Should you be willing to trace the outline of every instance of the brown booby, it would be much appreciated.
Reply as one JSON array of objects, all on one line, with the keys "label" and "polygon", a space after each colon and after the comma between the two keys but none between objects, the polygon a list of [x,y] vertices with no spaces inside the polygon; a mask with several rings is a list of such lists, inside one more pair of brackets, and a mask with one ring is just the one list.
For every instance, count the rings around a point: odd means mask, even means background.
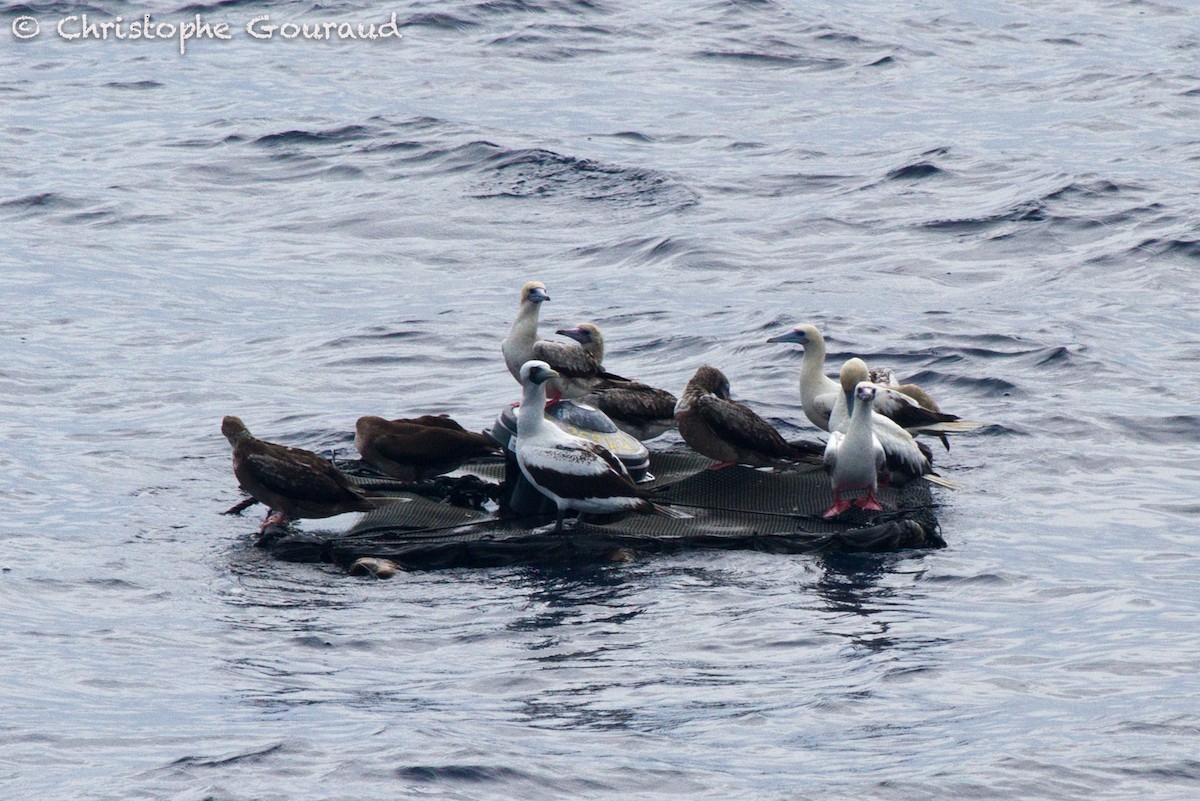
[{"label": "brown booby", "polygon": [[[609,417],[618,428],[643,441],[657,437],[676,426],[674,411],[678,399],[670,392],[635,381],[608,379],[597,382],[581,400],[595,407]],[[602,365],[604,358],[604,338],[597,326],[586,322],[569,329],[560,329],[555,332],[574,339]]]},{"label": "brown booby", "polygon": [[237,416],[225,416],[220,430],[232,446],[233,470],[242,489],[274,512],[263,521],[260,531],[273,524],[284,524],[299,518],[323,518],[356,511],[368,511],[386,503],[392,499],[368,497],[326,459],[309,451],[256,439]]},{"label": "brown booby", "polygon": [[469,459],[501,453],[501,447],[488,435],[468,431],[446,415],[424,415],[416,418],[388,420],[377,416],[363,416],[357,420],[355,428],[355,445],[364,461],[386,474],[405,481],[420,481],[452,471]]},{"label": "brown booby", "polygon": [[561,532],[566,511],[573,509],[581,513],[611,513],[630,510],[645,514],[671,514],[650,501],[647,493],[635,484],[621,460],[601,445],[568,433],[545,419],[546,385],[559,375],[545,361],[531,360],[522,366],[520,373],[523,395],[518,415],[516,443],[513,450],[519,468],[527,480],[540,492],[555,503],[558,513],[554,532]]},{"label": "brown booby", "polygon": [[676,416],[680,433],[687,444],[697,452],[718,462],[712,469],[738,464],[753,466],[777,466],[798,462],[821,464],[821,450],[814,444],[792,444],[783,439],[776,429],[747,406],[731,400],[729,381],[721,371],[709,365],[702,365],[687,384],[676,406]]}]

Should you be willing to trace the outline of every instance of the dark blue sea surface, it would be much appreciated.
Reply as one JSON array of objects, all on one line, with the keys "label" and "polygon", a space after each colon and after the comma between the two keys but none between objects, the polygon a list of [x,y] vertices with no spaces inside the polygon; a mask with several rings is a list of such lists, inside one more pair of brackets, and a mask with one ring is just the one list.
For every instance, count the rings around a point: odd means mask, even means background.
[{"label": "dark blue sea surface", "polygon": [[[32,0],[5,6],[0,29],[0,499],[0,797],[29,799],[660,798],[719,799],[1192,799],[1200,795],[1200,413],[1200,217],[1200,24],[1187,2],[647,3],[564,0],[189,3]],[[355,418],[446,412],[477,431],[518,394],[497,350],[526,279],[546,281],[545,330],[591,319],[607,333],[608,368],[678,392],[702,362],[723,368],[735,393],[793,436],[812,435],[798,402],[799,348],[765,341],[804,321],[827,333],[831,367],[856,354],[924,384],[949,411],[989,424],[936,457],[959,491],[933,490],[948,549],[877,555],[784,556],[751,552],[691,552],[615,564],[410,572],[386,582],[349,577],[337,566],[281,563],[251,545],[258,518],[219,515],[240,498],[218,421],[233,412],[265,439],[351,456]],[[227,23],[229,40],[77,38],[84,13],[96,20]],[[395,11],[400,38],[321,41],[249,36],[248,21],[386,23]],[[341,531],[350,517],[300,523],[308,531]]]}]

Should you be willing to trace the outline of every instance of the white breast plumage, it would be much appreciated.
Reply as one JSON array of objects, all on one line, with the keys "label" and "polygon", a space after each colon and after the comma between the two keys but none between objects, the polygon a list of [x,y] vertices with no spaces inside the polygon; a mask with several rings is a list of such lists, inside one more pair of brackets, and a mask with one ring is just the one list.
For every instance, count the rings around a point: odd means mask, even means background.
[{"label": "white breast plumage", "polygon": [[536,489],[554,502],[559,512],[555,531],[561,531],[566,511],[573,509],[582,513],[610,513],[628,510],[654,514],[656,508],[632,480],[620,459],[600,445],[567,433],[545,419],[545,384],[558,374],[544,362],[534,360],[523,365],[520,373],[523,390],[523,397],[517,423],[517,435],[514,453],[521,472]]}]

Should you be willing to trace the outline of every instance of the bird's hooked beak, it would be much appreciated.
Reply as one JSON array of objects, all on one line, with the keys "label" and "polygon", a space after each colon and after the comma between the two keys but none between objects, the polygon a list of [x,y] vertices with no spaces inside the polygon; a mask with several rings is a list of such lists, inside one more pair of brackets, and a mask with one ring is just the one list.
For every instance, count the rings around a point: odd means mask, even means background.
[{"label": "bird's hooked beak", "polygon": [[558,329],[555,333],[572,339],[582,344],[588,344],[591,340],[590,334],[578,327],[566,329]]},{"label": "bird's hooked beak", "polygon": [[554,378],[558,378],[560,374],[556,371],[549,367],[535,366],[529,371],[529,379],[535,384],[542,384]]},{"label": "bird's hooked beak", "polygon": [[530,302],[539,304],[550,300],[550,297],[545,289],[541,287],[534,287],[528,293],[527,298]]},{"label": "bird's hooked beak", "polygon": [[778,336],[772,337],[767,340],[768,343],[789,343],[804,344],[808,341],[806,335],[801,330],[793,329],[792,331]]}]

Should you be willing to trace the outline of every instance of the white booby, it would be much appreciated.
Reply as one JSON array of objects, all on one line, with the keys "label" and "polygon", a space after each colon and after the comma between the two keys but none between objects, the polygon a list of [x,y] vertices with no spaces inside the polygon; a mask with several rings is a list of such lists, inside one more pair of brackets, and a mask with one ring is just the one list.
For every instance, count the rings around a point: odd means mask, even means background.
[{"label": "white booby", "polygon": [[681,436],[693,450],[716,461],[713,470],[737,463],[756,467],[777,466],[798,462],[821,463],[820,449],[814,444],[788,443],[773,426],[748,407],[731,400],[729,381],[721,371],[709,365],[702,365],[688,383],[678,402],[675,412]]},{"label": "white booby", "polygon": [[[873,410],[869,416],[873,432],[885,452],[889,474],[909,478],[923,478],[933,483],[952,488],[956,485],[933,472],[931,466],[931,453],[927,447],[917,442],[909,432],[889,418]],[[868,367],[861,359],[851,358],[844,363],[840,373],[839,395],[830,416],[830,430],[845,432],[855,409],[855,393],[858,386],[865,382],[879,390],[885,390],[889,388],[869,383]]]},{"label": "white booby", "polygon": [[519,381],[522,367],[527,361],[536,360],[547,362],[558,375],[548,389],[552,403],[564,399],[576,400],[586,395],[597,382],[604,378],[620,378],[605,373],[596,359],[577,342],[566,343],[538,339],[538,321],[540,304],[550,299],[544,284],[539,281],[531,281],[524,284],[521,291],[518,313],[509,334],[502,342],[501,348],[509,372]]},{"label": "white booby", "polygon": [[[837,517],[855,504],[865,510],[883,511],[875,495],[880,471],[884,469],[886,458],[884,450],[873,430],[872,420],[876,389],[869,382],[862,382],[855,389],[856,400],[853,412],[843,431],[835,431],[831,433],[824,452],[824,461],[829,470],[834,502],[824,514],[826,518]],[[843,490],[867,490],[866,496],[854,500],[841,498]]]},{"label": "white booby", "polygon": [[840,391],[839,384],[824,374],[826,352],[825,341],[817,328],[810,324],[801,324],[785,334],[767,339],[768,343],[796,343],[803,346],[803,353],[799,385],[803,410],[810,421],[820,429],[830,431],[829,416]]},{"label": "white booby", "polygon": [[446,415],[424,415],[416,418],[389,420],[375,416],[360,416],[355,425],[355,445],[364,461],[386,474],[407,481],[420,481],[452,471],[469,459],[500,453],[500,447],[492,438],[484,434],[468,431]]},{"label": "white booby", "polygon": [[273,524],[283,524],[299,518],[323,518],[354,511],[368,511],[393,500],[389,498],[370,498],[327,460],[309,451],[256,439],[237,416],[225,416],[220,430],[232,446],[233,469],[241,488],[272,511],[262,523],[260,532]]},{"label": "white booby", "polygon": [[[607,379],[596,383],[582,401],[594,406],[610,418],[617,427],[640,440],[652,439],[677,426],[674,414],[677,398],[670,392],[635,381]],[[597,326],[586,322],[569,329],[560,329],[555,332],[574,339],[602,365],[604,358],[604,338]]]},{"label": "white booby", "polygon": [[[875,412],[892,419],[911,434],[933,434],[939,436],[945,447],[950,449],[946,434],[974,430],[982,424],[973,421],[963,420],[956,415],[942,412],[926,391],[914,384],[898,384],[891,370],[884,368],[874,368],[872,382],[881,385],[892,385],[892,391],[876,395]],[[810,324],[802,324],[785,334],[767,339],[768,343],[796,343],[804,346],[800,382],[801,403],[806,415],[813,424],[825,430],[831,430],[829,416],[843,390],[838,383],[824,374],[826,350],[824,338],[816,327]]]},{"label": "white booby", "polygon": [[584,513],[604,514],[631,510],[646,514],[667,514],[648,499],[647,493],[635,484],[620,459],[601,445],[570,434],[545,419],[546,384],[559,376],[545,361],[531,360],[521,367],[520,373],[523,395],[517,420],[517,433],[514,454],[521,473],[540,492],[555,503],[558,513],[554,532],[561,532],[566,512],[571,509]]}]

